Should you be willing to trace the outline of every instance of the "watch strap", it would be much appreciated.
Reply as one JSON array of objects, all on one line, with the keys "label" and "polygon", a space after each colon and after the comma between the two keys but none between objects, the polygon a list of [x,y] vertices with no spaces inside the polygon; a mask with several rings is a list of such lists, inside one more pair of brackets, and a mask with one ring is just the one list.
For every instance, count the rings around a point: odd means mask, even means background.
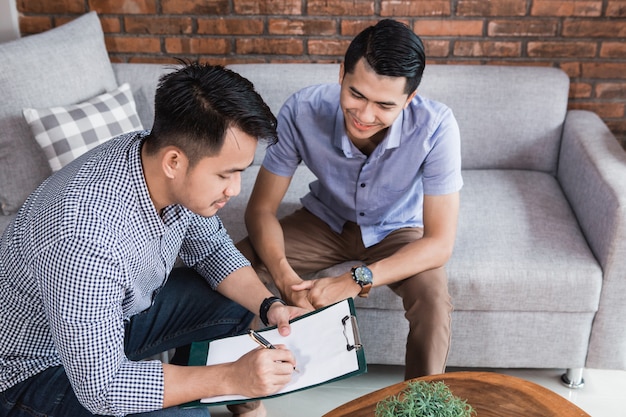
[{"label": "watch strap", "polygon": [[367,298],[372,287],[372,286],[371,282],[370,284],[366,284],[361,287],[361,290],[358,296],[363,298]]},{"label": "watch strap", "polygon": [[260,306],[259,312],[259,316],[264,325],[268,327],[269,323],[267,315],[270,308],[272,304],[278,302],[284,305],[287,303],[280,298],[275,296],[272,296],[264,299]]}]

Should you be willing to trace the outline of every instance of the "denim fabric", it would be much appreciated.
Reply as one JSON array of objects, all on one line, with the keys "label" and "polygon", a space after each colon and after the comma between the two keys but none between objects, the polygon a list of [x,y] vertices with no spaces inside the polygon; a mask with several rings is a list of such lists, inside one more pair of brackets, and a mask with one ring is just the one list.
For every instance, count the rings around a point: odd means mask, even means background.
[{"label": "denim fabric", "polygon": [[[254,315],[242,307],[210,289],[209,285],[193,270],[185,268],[177,268],[172,271],[167,283],[155,298],[154,303],[151,308],[131,318],[126,327],[125,352],[131,360],[140,360],[176,347],[188,345],[194,341],[206,340],[240,333],[246,330]],[[93,416],[77,400],[63,368],[54,366],[0,394],[0,417],[30,417],[34,416],[47,417],[74,417]],[[169,417],[177,417],[210,416],[207,408],[184,409],[177,407],[136,414],[132,416]]]}]

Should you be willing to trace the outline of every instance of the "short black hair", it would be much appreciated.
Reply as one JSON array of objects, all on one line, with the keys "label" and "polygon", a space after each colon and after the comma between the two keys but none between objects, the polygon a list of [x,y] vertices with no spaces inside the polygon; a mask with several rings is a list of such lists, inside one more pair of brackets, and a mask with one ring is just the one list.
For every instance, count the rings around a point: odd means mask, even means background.
[{"label": "short black hair", "polygon": [[251,82],[233,71],[220,66],[181,61],[182,67],[161,77],[158,86],[155,97],[155,112],[153,128],[145,141],[146,150],[149,154],[171,145],[178,147],[184,152],[192,166],[204,157],[215,155],[221,151],[228,128],[236,127],[252,137],[272,143],[277,141],[276,119]]},{"label": "short black hair", "polygon": [[376,25],[366,28],[355,37],[347,49],[344,59],[344,72],[352,73],[356,64],[363,57],[370,67],[379,75],[398,77],[406,77],[405,93],[411,95],[420,84],[425,66],[426,60],[423,44],[419,36],[403,23],[390,19],[380,20]]}]

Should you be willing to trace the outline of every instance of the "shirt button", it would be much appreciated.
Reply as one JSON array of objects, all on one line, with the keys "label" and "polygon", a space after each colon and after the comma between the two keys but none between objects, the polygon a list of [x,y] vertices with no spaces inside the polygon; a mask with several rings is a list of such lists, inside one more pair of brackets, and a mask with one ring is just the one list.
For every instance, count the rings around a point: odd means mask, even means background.
[{"label": "shirt button", "polygon": [[362,188],[366,187],[366,184],[365,183],[361,183],[360,186]]},{"label": "shirt button", "polygon": [[364,212],[360,212],[359,215],[361,216],[365,216],[365,213]]}]

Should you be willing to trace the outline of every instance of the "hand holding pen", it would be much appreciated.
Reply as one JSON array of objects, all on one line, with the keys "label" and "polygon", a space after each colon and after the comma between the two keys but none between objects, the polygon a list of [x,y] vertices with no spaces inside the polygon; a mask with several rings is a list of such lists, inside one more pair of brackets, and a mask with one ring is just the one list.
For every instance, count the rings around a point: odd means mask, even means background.
[{"label": "hand holding pen", "polygon": [[[266,349],[276,349],[276,347],[257,332],[251,329],[249,331],[249,336],[258,344],[262,347]],[[295,365],[293,368],[294,372],[300,372],[296,369]]]}]

